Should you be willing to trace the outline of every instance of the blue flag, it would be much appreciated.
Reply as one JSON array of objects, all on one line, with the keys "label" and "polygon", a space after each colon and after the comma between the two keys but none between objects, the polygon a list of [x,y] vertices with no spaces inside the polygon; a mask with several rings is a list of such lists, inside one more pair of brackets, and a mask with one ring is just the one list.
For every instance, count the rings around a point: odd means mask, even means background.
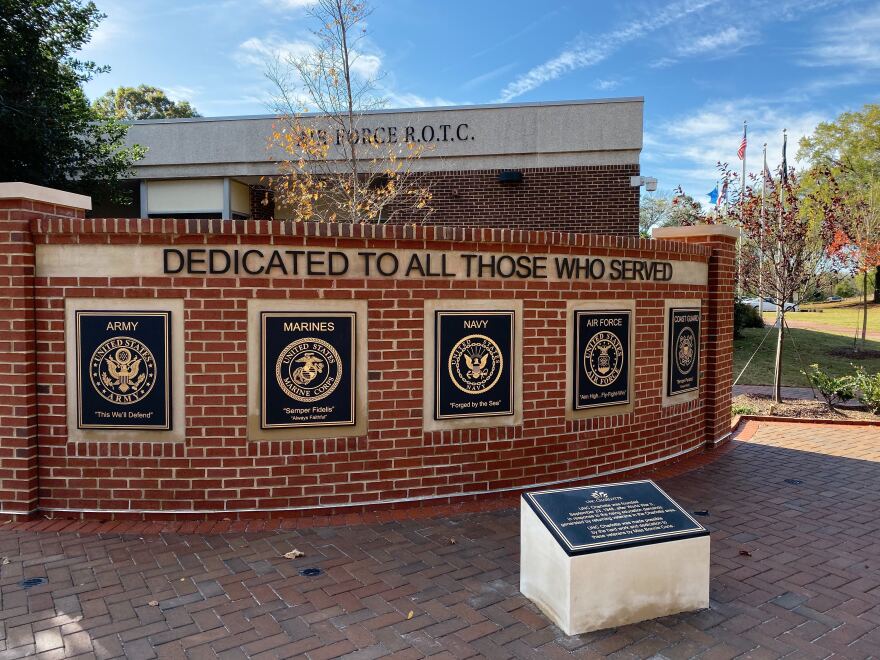
[{"label": "blue flag", "polygon": [[712,205],[716,205],[718,200],[719,192],[717,184],[716,184],[715,188],[707,194],[709,200]]}]

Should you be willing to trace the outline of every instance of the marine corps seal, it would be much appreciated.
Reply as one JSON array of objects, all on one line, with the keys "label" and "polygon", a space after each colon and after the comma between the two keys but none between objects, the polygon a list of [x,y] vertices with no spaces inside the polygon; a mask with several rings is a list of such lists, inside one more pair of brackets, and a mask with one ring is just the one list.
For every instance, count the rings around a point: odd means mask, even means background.
[{"label": "marine corps seal", "polygon": [[125,336],[117,336],[109,339],[101,343],[92,354],[89,365],[89,375],[91,384],[102,398],[114,404],[129,405],[139,402],[147,396],[153,388],[157,379],[155,358],[149,348],[141,341]]},{"label": "marine corps seal", "polygon": [[481,394],[492,388],[498,382],[503,370],[503,359],[499,346],[490,338],[481,334],[472,334],[461,339],[454,345],[450,353],[448,363],[449,376],[458,389],[468,394]]},{"label": "marine corps seal", "polygon": [[620,375],[623,365],[623,347],[619,338],[611,332],[601,331],[592,336],[585,348],[584,355],[584,366],[587,378],[598,387],[607,387],[614,383]]},{"label": "marine corps seal", "polygon": [[686,374],[693,368],[696,354],[696,339],[693,330],[688,327],[681,329],[676,342],[676,349],[675,353],[677,367],[680,373]]},{"label": "marine corps seal", "polygon": [[291,399],[306,403],[318,401],[329,396],[339,385],[343,372],[342,360],[336,350],[330,343],[317,338],[310,337],[299,339],[287,345],[281,352],[276,362],[275,375],[279,386]]}]

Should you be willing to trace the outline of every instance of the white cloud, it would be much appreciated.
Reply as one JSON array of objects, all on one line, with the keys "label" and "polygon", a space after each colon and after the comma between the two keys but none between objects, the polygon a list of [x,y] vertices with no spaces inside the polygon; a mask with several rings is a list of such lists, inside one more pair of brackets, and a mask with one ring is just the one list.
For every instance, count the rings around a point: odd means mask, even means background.
[{"label": "white cloud", "polygon": [[317,0],[261,0],[263,5],[275,10],[285,11],[306,9],[316,4]]},{"label": "white cloud", "polygon": [[[799,168],[805,165],[797,160],[798,143],[801,137],[811,134],[817,123],[831,119],[829,114],[808,108],[799,112],[777,100],[744,98],[708,103],[694,111],[649,127],[645,132],[642,159],[642,170],[645,176],[657,176],[663,189],[672,189],[680,185],[697,199],[712,188],[718,177],[717,162],[727,162],[734,171],[739,172],[741,165],[736,153],[741,139],[743,119],[748,121],[747,173],[759,176],[762,168],[762,145],[766,142],[768,146],[768,165],[773,172],[780,162],[784,128],[788,128],[788,164]],[[671,168],[667,163],[676,163]]]},{"label": "white cloud", "polygon": [[597,79],[594,84],[594,87],[599,90],[606,91],[613,89],[617,87],[621,84],[621,80],[609,79]]},{"label": "white cloud", "polygon": [[821,31],[813,48],[809,50],[804,63],[809,65],[830,66],[844,66],[851,69],[860,67],[871,68],[880,68],[880,4],[858,14],[852,13],[840,17]]},{"label": "white cloud", "polygon": [[626,26],[587,41],[586,37],[582,36],[575,45],[565,50],[555,57],[533,68],[510,83],[502,90],[499,101],[507,102],[562,76],[573,71],[592,66],[604,60],[624,45],[676,22],[717,2],[719,0],[682,0],[668,5],[650,17],[631,21]]},{"label": "white cloud", "polygon": [[729,27],[723,30],[689,40],[681,44],[676,51],[679,56],[691,56],[708,53],[717,54],[721,50],[723,55],[735,52],[750,43],[751,34],[746,30],[735,27]]},{"label": "white cloud", "polygon": [[447,106],[458,105],[454,101],[441,97],[425,97],[412,93],[401,93],[386,89],[382,91],[386,95],[390,108],[415,108],[428,107]]},{"label": "white cloud", "polygon": [[274,36],[264,38],[252,37],[241,43],[234,53],[234,57],[239,63],[250,66],[264,67],[267,62],[276,58],[286,59],[291,57],[296,58],[306,56],[314,51],[314,44],[307,40],[286,41]]}]

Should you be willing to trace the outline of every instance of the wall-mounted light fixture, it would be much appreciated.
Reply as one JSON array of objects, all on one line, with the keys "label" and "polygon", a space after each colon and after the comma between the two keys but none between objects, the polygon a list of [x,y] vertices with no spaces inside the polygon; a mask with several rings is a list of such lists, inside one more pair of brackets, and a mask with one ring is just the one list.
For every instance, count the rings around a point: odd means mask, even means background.
[{"label": "wall-mounted light fixture", "polygon": [[501,170],[498,175],[498,182],[504,184],[516,184],[521,183],[523,179],[523,175],[522,171],[514,170]]}]

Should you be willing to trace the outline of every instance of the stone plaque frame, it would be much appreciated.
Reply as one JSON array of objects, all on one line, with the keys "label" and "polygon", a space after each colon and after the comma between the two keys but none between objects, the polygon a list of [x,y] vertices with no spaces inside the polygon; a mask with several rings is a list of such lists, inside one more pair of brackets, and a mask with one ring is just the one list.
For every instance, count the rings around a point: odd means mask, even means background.
[{"label": "stone plaque frame", "polygon": [[[185,369],[184,302],[180,299],[101,299],[65,298],[66,398],[68,440],[72,442],[181,442],[186,438],[185,409]],[[169,429],[142,427],[81,427],[79,412],[79,372],[77,312],[105,312],[110,313],[145,312],[170,312],[168,331],[169,353],[168,386],[170,390]]]},{"label": "stone plaque frame", "polygon": [[[354,437],[366,435],[368,427],[367,388],[367,351],[362,348],[366,346],[368,301],[348,300],[325,300],[249,299],[248,304],[247,363],[248,385],[247,431],[249,440],[254,441]],[[360,343],[360,350],[355,350],[354,371],[354,424],[340,425],[321,425],[262,428],[262,318],[264,311],[291,314],[355,313],[353,333]]]},{"label": "stone plaque frame", "polygon": [[[575,420],[630,413],[634,410],[637,399],[634,380],[636,357],[635,353],[636,347],[635,337],[638,319],[635,300],[596,300],[594,301],[568,301],[566,307],[566,344],[565,415],[567,420]],[[576,312],[599,312],[617,310],[630,312],[629,341],[628,345],[629,357],[627,368],[627,384],[629,393],[628,402],[603,405],[577,409],[574,405],[576,370],[579,364],[575,364],[577,349],[577,333],[574,325]]]},{"label": "stone plaque frame", "polygon": [[[703,335],[705,331],[703,327],[705,316],[703,312],[701,299],[666,299],[664,303],[662,322],[663,330],[662,391],[661,406],[667,406],[690,402],[699,399],[702,382]],[[670,394],[669,382],[670,374],[670,326],[671,310],[676,308],[695,309],[700,311],[700,336],[697,344],[698,348],[697,363],[694,367],[698,370],[696,387],[685,391]]]},{"label": "stone plaque frame", "polygon": [[[505,426],[516,426],[522,424],[522,370],[523,304],[521,300],[496,300],[431,300],[425,301],[424,313],[423,386],[423,425],[426,432],[442,430],[473,428],[487,428]],[[437,384],[435,367],[436,357],[436,312],[461,312],[474,310],[489,312],[513,312],[513,335],[511,351],[513,358],[511,403],[513,412],[478,416],[458,417],[435,419]]]}]

